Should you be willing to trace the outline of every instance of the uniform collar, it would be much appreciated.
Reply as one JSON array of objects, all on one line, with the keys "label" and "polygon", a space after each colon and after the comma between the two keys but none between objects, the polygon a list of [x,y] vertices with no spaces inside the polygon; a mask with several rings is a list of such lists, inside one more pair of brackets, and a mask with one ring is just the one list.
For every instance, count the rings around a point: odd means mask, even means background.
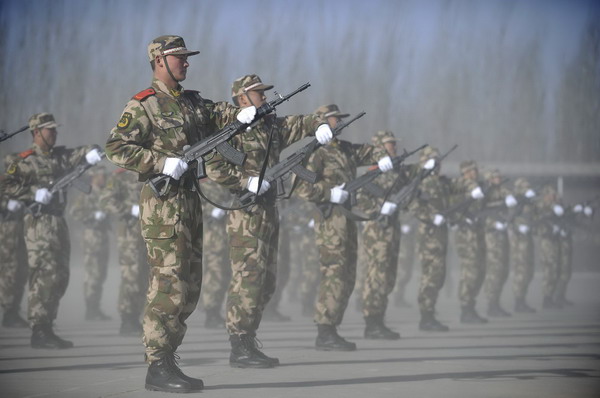
[{"label": "uniform collar", "polygon": [[48,156],[52,154],[54,148],[49,149],[51,150],[46,151],[42,150],[38,144],[34,143],[32,146],[32,148],[35,154],[37,155],[44,156]]},{"label": "uniform collar", "polygon": [[178,97],[184,92],[184,90],[182,86],[178,84],[177,88],[173,90],[167,87],[167,85],[163,82],[158,79],[154,78],[152,83],[152,87],[157,91],[159,91],[173,98],[177,98]]}]

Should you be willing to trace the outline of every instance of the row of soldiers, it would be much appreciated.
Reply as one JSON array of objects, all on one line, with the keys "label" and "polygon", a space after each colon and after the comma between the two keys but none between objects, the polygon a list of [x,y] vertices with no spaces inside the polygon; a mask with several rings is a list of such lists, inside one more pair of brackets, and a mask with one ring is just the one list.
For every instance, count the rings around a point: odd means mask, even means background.
[{"label": "row of soldiers", "polygon": [[[256,335],[269,303],[277,300],[276,282],[282,280],[278,265],[280,235],[278,202],[292,195],[316,207],[313,226],[320,278],[315,289],[314,321],[317,327],[315,348],[330,351],[354,351],[357,345],[337,334],[357,279],[358,221],[362,222],[366,260],[363,301],[367,338],[399,339],[400,335],[384,325],[388,296],[394,284],[400,235],[398,214],[409,211],[418,219],[418,245],[422,271],[419,296],[422,330],[448,330],[435,317],[435,304],[444,279],[449,225],[455,225],[478,238],[461,240],[469,254],[465,256],[463,321],[483,320],[473,309],[485,266],[496,281],[507,273],[507,263],[496,248],[497,241],[487,242],[488,222],[493,222],[490,236],[505,233],[509,225],[503,210],[525,203],[514,195],[505,195],[501,182],[482,187],[477,178],[453,182],[440,173],[442,157],[436,149],[426,145],[418,163],[405,165],[397,158],[395,136],[387,130],[377,133],[372,144],[356,144],[338,138],[340,122],[347,116],[334,104],[320,106],[312,115],[276,116],[264,93],[274,87],[253,73],[234,80],[231,90],[232,103],[206,100],[196,91],[184,90],[180,83],[186,78],[189,57],[199,53],[188,50],[180,36],[162,36],[152,40],[147,49],[153,76],[152,86],[132,97],[105,143],[106,158],[121,169],[133,171],[142,184],[135,203],[122,187],[115,190],[124,197],[103,198],[103,192],[90,192],[98,198],[98,207],[75,206],[73,212],[95,232],[105,222],[108,213],[116,213],[124,224],[131,217],[145,244],[148,275],[142,329],[147,364],[146,389],[171,392],[189,392],[203,390],[203,380],[185,375],[176,363],[176,352],[187,330],[186,320],[193,313],[204,288],[205,304],[216,324],[224,322],[231,346],[229,364],[239,368],[271,368],[279,365],[279,359],[265,355]],[[65,192],[53,190],[53,179],[81,162],[94,167],[102,158],[98,148],[87,146],[72,150],[55,146],[57,125],[51,114],[36,114],[30,121],[34,145],[11,162],[1,184],[8,210],[25,205],[25,238],[29,263],[29,321],[33,330],[31,347],[71,348],[72,343],[55,336],[52,325],[68,280],[68,231],[63,215],[66,204]],[[286,193],[282,180],[265,178],[279,166],[281,150],[309,136],[314,150],[296,167]],[[235,133],[196,163],[188,159],[189,150],[221,138],[231,125]],[[366,189],[355,192],[349,188],[360,166],[370,167],[377,177]],[[220,245],[227,252],[229,275],[204,273],[203,256],[208,270],[226,256],[209,252]],[[551,206],[556,217],[559,205],[542,200],[538,213],[539,225],[526,224],[537,231],[546,223],[545,206]],[[98,290],[89,286],[89,318],[99,317]],[[481,231],[486,231],[486,264],[473,258],[470,252],[482,255]],[[139,305],[124,305],[121,314],[136,320]],[[121,290],[122,295],[143,279],[141,269]],[[211,184],[225,189],[226,198],[211,194]],[[219,311],[226,284],[225,319],[219,319]],[[495,210],[482,218],[473,208],[481,206]],[[390,199],[410,186],[417,187],[398,201]],[[119,176],[109,186],[122,182]],[[132,242],[139,235],[132,230]]]}]

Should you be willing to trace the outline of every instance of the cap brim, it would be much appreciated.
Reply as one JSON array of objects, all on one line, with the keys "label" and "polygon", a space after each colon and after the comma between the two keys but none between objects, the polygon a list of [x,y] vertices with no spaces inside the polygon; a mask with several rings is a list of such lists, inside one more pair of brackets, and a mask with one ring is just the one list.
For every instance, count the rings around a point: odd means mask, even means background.
[{"label": "cap brim", "polygon": [[250,90],[248,91],[259,91],[264,90],[264,91],[272,89],[274,87],[273,85],[259,84],[259,85],[254,87]]},{"label": "cap brim", "polygon": [[36,127],[37,128],[55,128],[59,126],[60,125],[55,122],[50,122],[42,124],[41,124]]},{"label": "cap brim", "polygon": [[182,51],[176,51],[165,55],[185,55],[189,56],[196,55],[200,53],[200,51],[194,51],[184,50]]}]

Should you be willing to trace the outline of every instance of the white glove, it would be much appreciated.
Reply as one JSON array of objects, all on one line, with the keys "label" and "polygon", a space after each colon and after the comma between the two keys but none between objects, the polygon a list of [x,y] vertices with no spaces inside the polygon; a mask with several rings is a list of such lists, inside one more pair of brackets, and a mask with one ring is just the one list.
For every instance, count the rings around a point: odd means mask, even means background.
[{"label": "white glove", "polygon": [[380,213],[383,215],[388,216],[392,214],[396,211],[397,206],[395,203],[387,201],[385,201],[381,209]]},{"label": "white glove", "polygon": [[85,156],[87,163],[91,165],[94,165],[98,163],[102,160],[102,158],[98,149],[94,148],[95,149],[90,150]]},{"label": "white glove", "polygon": [[567,236],[567,232],[565,230],[561,229],[560,232],[561,237],[566,238]]},{"label": "white glove", "polygon": [[435,226],[439,226],[443,224],[445,222],[445,218],[443,215],[439,214],[435,214],[433,221],[433,223]]},{"label": "white glove", "polygon": [[138,218],[140,213],[140,210],[139,205],[132,205],[130,213],[132,216]]},{"label": "white glove", "polygon": [[424,169],[429,170],[433,169],[436,165],[436,162],[434,158],[427,160],[423,166]]},{"label": "white glove", "polygon": [[518,231],[522,234],[524,235],[528,233],[529,231],[529,227],[527,225],[523,224],[519,224],[518,227]]},{"label": "white glove", "polygon": [[584,214],[589,217],[591,217],[593,214],[593,210],[591,206],[585,206],[583,210]]},{"label": "white glove", "polygon": [[505,203],[508,208],[511,208],[517,205],[518,203],[515,197],[511,194],[509,194],[509,195],[505,197]]},{"label": "white glove", "polygon": [[19,201],[11,199],[10,198],[7,204],[7,209],[11,212],[15,212],[22,208],[22,203]]},{"label": "white glove", "polygon": [[560,232],[560,228],[556,225],[553,225],[552,228],[552,232],[555,236],[556,235]]},{"label": "white glove", "polygon": [[102,211],[95,211],[94,214],[94,219],[98,221],[101,221],[105,219],[106,217],[106,213]]},{"label": "white glove", "polygon": [[243,109],[238,113],[236,117],[239,122],[245,124],[251,124],[254,119],[257,111],[255,106],[250,106]]},{"label": "white glove", "polygon": [[35,197],[35,201],[42,204],[47,205],[52,199],[52,195],[47,188],[41,188],[36,190]]},{"label": "white glove", "polygon": [[472,190],[471,193],[470,192],[472,198],[478,200],[478,199],[482,199],[484,198],[484,194],[482,190],[478,185],[477,187]]},{"label": "white glove", "polygon": [[163,166],[162,174],[168,175],[178,181],[183,174],[188,168],[188,164],[179,158],[174,158],[168,157],[165,161],[164,168]]},{"label": "white glove", "polygon": [[314,228],[315,224],[315,220],[314,219],[310,219],[310,220],[307,225],[310,228]]},{"label": "white glove", "polygon": [[577,204],[573,207],[573,211],[576,213],[581,213],[583,210],[583,206],[581,204]]},{"label": "white glove", "polygon": [[564,214],[564,210],[563,207],[557,204],[553,206],[553,211],[555,215],[559,217],[563,215]]},{"label": "white glove", "polygon": [[330,202],[333,203],[339,204],[343,203],[348,199],[349,193],[343,189],[345,183],[330,189]]},{"label": "white glove", "polygon": [[325,145],[329,143],[332,139],[333,138],[333,134],[328,124],[321,124],[317,129],[315,133],[315,136],[317,140],[321,145]]},{"label": "white glove", "polygon": [[401,226],[401,230],[402,234],[406,234],[410,233],[411,229],[411,226],[408,224],[402,224]]},{"label": "white glove", "polygon": [[378,165],[379,169],[383,172],[386,172],[392,170],[394,166],[392,160],[390,156],[386,156],[378,160]]},{"label": "white glove", "polygon": [[226,214],[226,211],[222,209],[216,207],[211,211],[211,215],[214,219],[219,220]]},{"label": "white glove", "polygon": [[259,177],[254,176],[250,176],[247,184],[247,188],[249,191],[258,195],[261,195],[268,191],[270,187],[270,183],[267,181],[263,179],[260,188],[258,187]]},{"label": "white glove", "polygon": [[529,199],[530,199],[536,196],[535,190],[534,192],[532,189],[528,189],[525,193],[525,197]]},{"label": "white glove", "polygon": [[494,224],[494,228],[499,231],[504,231],[506,228],[506,224],[502,223],[503,222],[496,221]]}]

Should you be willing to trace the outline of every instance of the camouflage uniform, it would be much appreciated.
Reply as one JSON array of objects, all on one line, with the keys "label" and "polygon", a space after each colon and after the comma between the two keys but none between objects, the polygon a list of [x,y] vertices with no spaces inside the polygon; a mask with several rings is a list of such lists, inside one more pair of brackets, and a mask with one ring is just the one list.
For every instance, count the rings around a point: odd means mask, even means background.
[{"label": "camouflage uniform", "polygon": [[573,241],[573,232],[571,226],[564,223],[559,233],[560,237],[559,239],[560,243],[560,260],[558,270],[557,282],[554,294],[554,301],[559,305],[572,304],[566,298],[566,294],[567,286],[571,278],[572,274]]},{"label": "camouflage uniform", "polygon": [[[161,360],[165,353],[173,353],[182,342],[187,327],[185,321],[195,309],[199,298],[202,275],[202,210],[198,193],[193,190],[195,178],[192,173],[186,173],[172,185],[164,197],[156,197],[148,183],[143,185],[140,195],[140,209],[141,233],[146,243],[150,268],[150,280],[143,322],[144,334],[143,341],[146,348],[146,360],[150,363]],[[129,101],[116,127],[112,129],[106,144],[106,153],[109,160],[118,166],[138,173],[140,182],[162,173],[167,158],[180,158],[183,147],[194,143],[218,130],[229,121],[226,104],[217,104],[201,97],[197,91],[184,91],[180,85],[175,89],[170,89],[161,80],[154,78],[150,89],[140,92]],[[177,54],[182,50],[187,55],[193,55],[198,53],[187,51],[181,37],[164,36],[154,40],[149,46],[149,58]]]},{"label": "camouflage uniform", "polygon": [[416,248],[416,244],[415,225],[404,217],[401,216],[400,225],[400,234],[401,232],[400,244],[398,256],[398,266],[395,291],[394,300],[396,306],[409,307],[410,305],[405,298],[407,287],[412,277],[414,268]]},{"label": "camouflage uniform", "polygon": [[139,209],[139,196],[142,185],[137,179],[137,175],[122,168],[115,170],[109,178],[105,187],[100,196],[101,206],[117,220],[117,240],[118,258],[120,270],[120,279],[118,302],[118,311],[122,321],[121,334],[136,334],[142,331],[139,322],[145,303],[146,291],[148,287],[148,263],[146,257],[146,247],[141,235],[139,216],[135,214],[134,208]]},{"label": "camouflage uniform", "polygon": [[[81,194],[73,201],[69,211],[74,220],[81,222],[84,226],[83,233],[83,263],[85,272],[84,281],[84,294],[86,305],[86,320],[103,319],[109,319],[100,309],[103,285],[106,279],[110,252],[109,243],[109,234],[111,230],[111,223],[100,203],[100,196],[105,184],[103,180],[101,185],[92,185],[92,191],[88,194]],[[96,168],[91,176],[102,174],[104,178],[107,172],[102,168]]]}]

